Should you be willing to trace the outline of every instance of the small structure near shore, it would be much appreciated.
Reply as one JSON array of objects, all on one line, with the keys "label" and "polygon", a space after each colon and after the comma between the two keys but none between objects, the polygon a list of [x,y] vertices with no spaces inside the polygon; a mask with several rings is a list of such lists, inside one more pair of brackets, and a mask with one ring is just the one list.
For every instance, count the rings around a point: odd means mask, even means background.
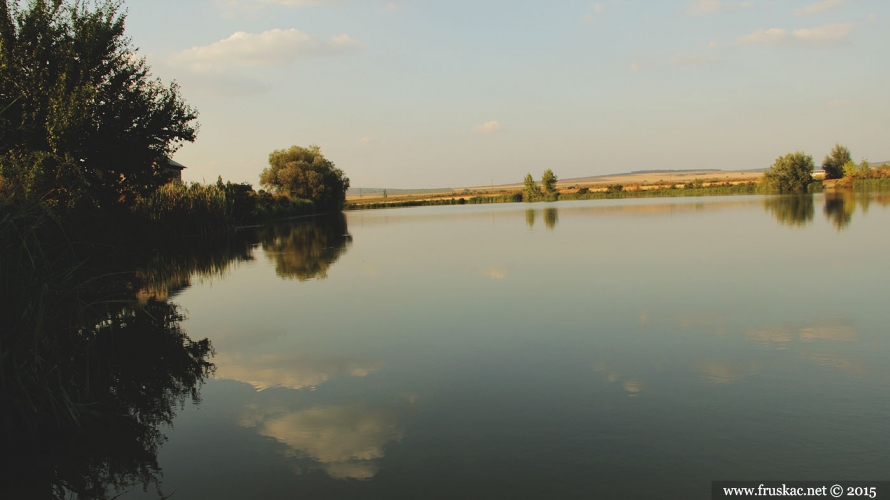
[{"label": "small structure near shore", "polygon": [[182,181],[182,172],[186,167],[180,163],[168,158],[161,162],[159,165],[164,173],[170,178],[170,181],[181,185]]}]

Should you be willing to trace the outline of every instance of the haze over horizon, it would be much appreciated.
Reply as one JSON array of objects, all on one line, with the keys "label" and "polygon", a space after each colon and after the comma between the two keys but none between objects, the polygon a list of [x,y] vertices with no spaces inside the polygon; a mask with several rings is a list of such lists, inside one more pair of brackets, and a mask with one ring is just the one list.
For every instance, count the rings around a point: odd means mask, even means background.
[{"label": "haze over horizon", "polygon": [[656,169],[705,169],[744,170],[768,167],[779,155],[800,150],[812,155],[817,165],[837,141],[849,147],[855,160],[890,160],[890,97],[885,89],[890,79],[885,50],[890,44],[890,3],[877,0],[831,0],[745,1],[711,0],[652,2],[621,0],[545,2],[540,1],[308,0],[127,0],[127,32],[158,78],[180,83],[185,100],[200,111],[198,141],[182,148],[174,158],[187,166],[184,179],[213,181],[217,177],[256,185],[271,150],[315,144],[358,186],[424,188],[514,183],[551,167],[561,179]]}]

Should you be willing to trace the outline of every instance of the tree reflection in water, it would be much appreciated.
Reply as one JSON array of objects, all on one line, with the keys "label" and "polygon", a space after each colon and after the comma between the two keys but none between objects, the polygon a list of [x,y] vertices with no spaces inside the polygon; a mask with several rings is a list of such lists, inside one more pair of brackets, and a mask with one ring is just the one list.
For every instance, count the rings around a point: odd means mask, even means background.
[{"label": "tree reflection in water", "polygon": [[130,238],[103,231],[67,233],[61,222],[41,205],[5,205],[0,222],[0,429],[0,445],[5,461],[0,470],[0,498],[106,498],[136,485],[160,487],[157,453],[164,439],[162,428],[172,422],[176,409],[189,400],[198,401],[198,388],[213,369],[209,340],[194,341],[181,329],[182,315],[175,304],[156,300],[158,293],[145,291],[151,287],[165,292],[186,286],[194,273],[222,274],[231,263],[248,257],[251,243],[237,242],[223,249],[208,241],[184,241],[175,246],[156,235],[132,234]]},{"label": "tree reflection in water", "polygon": [[[825,193],[825,199],[824,212],[827,218],[836,228],[839,231],[847,227],[851,223],[853,214],[855,213],[857,205],[856,193],[849,191],[833,191]],[[868,193],[862,193],[862,198],[864,202],[863,207],[864,211],[867,211],[868,199]]]},{"label": "tree reflection in water", "polygon": [[813,195],[808,194],[806,195],[782,195],[770,197],[764,200],[764,205],[767,211],[771,213],[780,224],[784,225],[802,227],[813,221],[815,212]]},{"label": "tree reflection in water", "polygon": [[101,499],[140,484],[146,489],[153,484],[161,497],[157,454],[164,438],[160,428],[172,422],[177,407],[181,407],[187,399],[198,402],[198,388],[214,367],[209,361],[212,351],[209,340],[192,341],[179,326],[183,318],[176,305],[164,302],[150,301],[142,307],[126,304],[111,308],[93,327],[78,329],[78,339],[55,339],[65,343],[68,355],[65,363],[57,366],[51,375],[61,378],[67,391],[57,395],[76,407],[74,424],[37,412],[28,419],[5,418],[3,454],[11,461],[0,472],[3,478],[0,498],[68,498]]},{"label": "tree reflection in water", "polygon": [[526,223],[530,229],[534,227],[536,215],[535,210],[531,209],[528,209],[525,211]]},{"label": "tree reflection in water", "polygon": [[545,208],[543,211],[543,218],[547,229],[551,230],[555,229],[558,222],[558,208]]},{"label": "tree reflection in water", "polygon": [[344,254],[352,241],[352,237],[348,234],[345,215],[341,213],[324,216],[314,217],[303,222],[295,223],[293,222],[269,225],[259,230],[258,234],[262,247],[268,258],[276,263],[276,273],[279,277],[304,281],[315,278],[326,278],[328,269]]}]

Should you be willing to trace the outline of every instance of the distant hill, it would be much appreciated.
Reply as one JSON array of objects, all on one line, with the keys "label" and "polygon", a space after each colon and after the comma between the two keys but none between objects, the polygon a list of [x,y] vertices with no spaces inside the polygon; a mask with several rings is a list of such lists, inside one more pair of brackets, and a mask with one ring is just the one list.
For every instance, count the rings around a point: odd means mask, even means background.
[{"label": "distant hill", "polygon": [[347,196],[382,196],[384,189],[388,195],[406,195],[421,194],[444,193],[455,191],[451,188],[414,189],[379,188],[356,188],[350,187],[347,191]]}]

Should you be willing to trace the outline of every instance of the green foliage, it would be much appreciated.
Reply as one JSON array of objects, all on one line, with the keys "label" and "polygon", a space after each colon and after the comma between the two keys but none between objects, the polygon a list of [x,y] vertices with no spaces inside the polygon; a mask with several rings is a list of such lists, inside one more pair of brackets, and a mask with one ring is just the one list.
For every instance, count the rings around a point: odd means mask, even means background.
[{"label": "green foliage", "polygon": [[867,159],[863,159],[859,166],[857,170],[857,175],[863,177],[868,177],[871,173],[871,169],[870,164]]},{"label": "green foliage", "polygon": [[197,130],[195,110],[184,103],[175,84],[167,86],[151,78],[145,60],[137,56],[124,32],[124,15],[120,11],[120,3],[110,0],[91,2],[33,0],[24,8],[15,0],[4,0],[0,7],[0,145],[0,172],[6,193],[21,198],[42,199],[57,205],[107,207],[119,204],[131,204],[139,195],[146,195],[170,179],[159,165],[186,141],[194,141]]},{"label": "green foliage", "polygon": [[813,161],[812,157],[801,152],[795,152],[778,158],[770,169],[763,175],[763,184],[769,190],[780,193],[807,193],[808,186],[812,181]]},{"label": "green foliage", "polygon": [[323,156],[319,146],[313,145],[307,148],[293,146],[286,150],[275,150],[269,156],[269,167],[263,170],[260,177],[261,184],[270,189],[274,189],[291,197],[310,200],[319,208],[339,210],[343,207],[350,182],[341,170]]},{"label": "green foliage", "polygon": [[551,169],[546,169],[543,174],[541,182],[543,193],[547,194],[556,193],[556,187],[557,177]]},{"label": "green foliage", "polygon": [[844,177],[852,177],[856,176],[859,168],[852,160],[845,163],[842,168],[843,173]]},{"label": "green foliage", "polygon": [[836,144],[829,154],[824,158],[822,167],[825,172],[825,179],[838,179],[844,177],[844,167],[848,162],[852,162],[852,158],[850,152],[846,147],[836,143]]},{"label": "green foliage", "polygon": [[534,179],[530,173],[528,173],[525,178],[524,181],[523,200],[526,202],[531,202],[538,201],[542,195],[540,187],[536,185]]}]

